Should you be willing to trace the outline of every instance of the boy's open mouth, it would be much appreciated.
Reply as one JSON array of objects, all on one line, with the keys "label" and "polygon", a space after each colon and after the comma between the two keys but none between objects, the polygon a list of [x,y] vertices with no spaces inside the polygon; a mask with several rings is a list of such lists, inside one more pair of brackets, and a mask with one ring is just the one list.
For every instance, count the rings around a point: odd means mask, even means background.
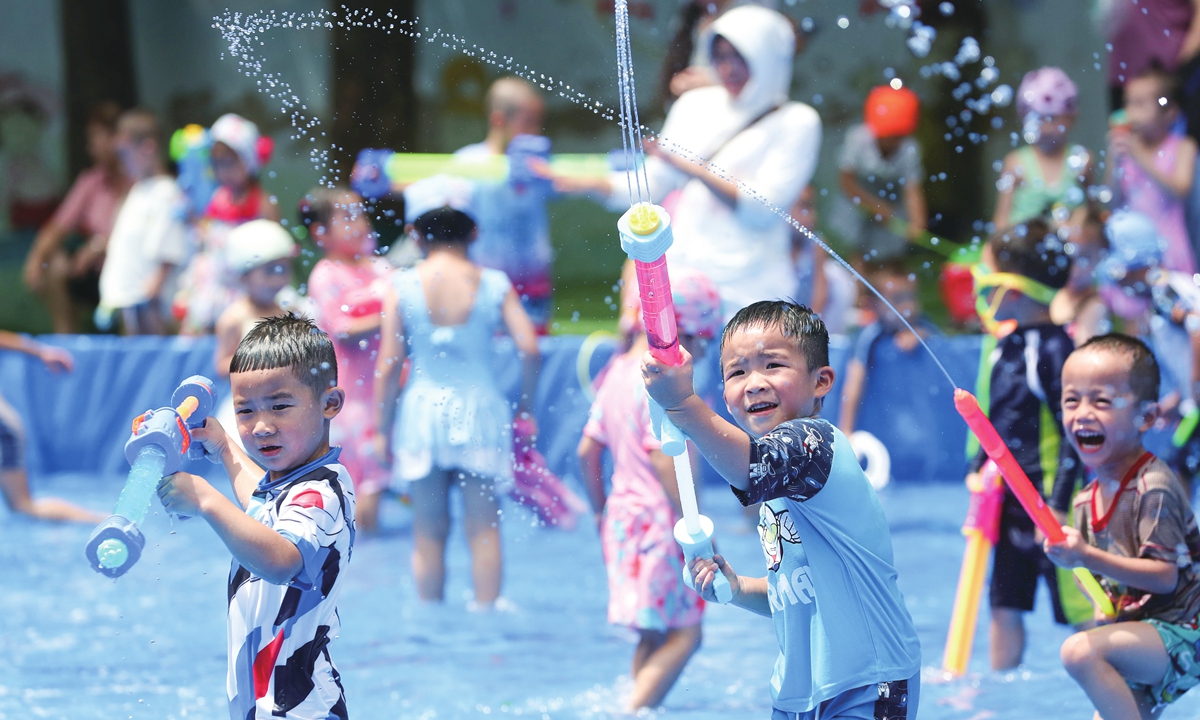
[{"label": "boy's open mouth", "polygon": [[1100,431],[1085,429],[1075,430],[1075,437],[1077,446],[1083,451],[1094,451],[1100,448],[1105,442],[1105,435]]},{"label": "boy's open mouth", "polygon": [[747,413],[753,415],[766,413],[771,411],[778,407],[778,403],[762,401],[751,404],[747,409]]},{"label": "boy's open mouth", "polygon": [[278,445],[267,445],[259,447],[259,453],[264,456],[269,457],[275,457],[282,451],[282,447]]}]

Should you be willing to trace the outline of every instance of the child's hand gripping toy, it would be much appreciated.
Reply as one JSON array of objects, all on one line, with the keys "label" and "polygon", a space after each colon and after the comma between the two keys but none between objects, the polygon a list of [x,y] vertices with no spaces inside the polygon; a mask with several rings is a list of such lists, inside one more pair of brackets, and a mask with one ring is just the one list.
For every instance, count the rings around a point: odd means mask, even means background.
[{"label": "child's hand gripping toy", "polygon": [[[659,361],[675,366],[683,363],[678,340],[675,315],[665,254],[673,242],[669,214],[661,207],[642,202],[633,206],[618,220],[622,248],[634,262],[650,352]],[[710,519],[699,514],[685,436],[665,415],[664,411],[651,398],[649,402],[653,427],[663,453],[673,458],[683,515],[674,528],[674,537],[683,549],[686,561],[683,576],[688,587],[693,587],[688,566],[695,557],[711,558],[713,554],[712,543],[713,525]],[[714,591],[719,602],[728,603],[732,598],[732,588],[723,574],[717,574],[714,584]]]},{"label": "child's hand gripping toy", "polygon": [[[1046,504],[982,410],[973,394],[961,389],[956,389],[954,399],[956,409],[976,436],[988,457],[996,464],[1003,478],[1035,525],[1053,544],[1066,540],[1061,525]],[[1115,613],[1112,601],[1091,572],[1085,568],[1075,568],[1073,572],[1079,585],[1097,609],[1107,617],[1113,617]]]},{"label": "child's hand gripping toy", "polygon": [[179,471],[185,458],[197,459],[204,456],[203,446],[191,442],[191,430],[202,426],[214,407],[216,399],[212,381],[197,374],[184,380],[172,395],[172,406],[147,411],[133,421],[132,433],[125,445],[125,454],[132,467],[112,515],[94,529],[85,548],[85,553],[94,570],[111,578],[120,577],[137,562],[146,541],[137,526],[142,522],[162,478]]},{"label": "child's hand gripping toy", "polygon": [[999,524],[1004,495],[1004,487],[997,465],[989,459],[980,472],[981,487],[972,489],[969,509],[962,531],[967,540],[957,591],[944,653],[943,670],[955,677],[964,675],[971,654],[981,596],[986,576],[989,556],[999,536]]}]

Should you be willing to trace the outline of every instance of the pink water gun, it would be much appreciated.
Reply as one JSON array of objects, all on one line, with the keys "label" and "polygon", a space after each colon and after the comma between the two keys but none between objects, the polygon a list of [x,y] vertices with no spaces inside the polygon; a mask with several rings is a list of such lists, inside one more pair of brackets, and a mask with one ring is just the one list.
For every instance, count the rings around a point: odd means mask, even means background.
[{"label": "pink water gun", "polygon": [[[673,242],[668,212],[660,206],[642,202],[634,205],[619,218],[618,225],[622,248],[634,262],[645,327],[652,355],[660,361],[672,366],[682,365],[683,360],[678,341],[675,314],[665,254]],[[674,537],[683,549],[686,561],[683,576],[688,587],[693,587],[688,566],[695,557],[712,558],[713,521],[699,513],[685,435],[665,416],[664,410],[651,399],[650,406],[652,424],[663,453],[673,458],[683,517],[675,524]],[[713,587],[719,603],[728,603],[732,598],[732,589],[724,575],[718,573]]]}]

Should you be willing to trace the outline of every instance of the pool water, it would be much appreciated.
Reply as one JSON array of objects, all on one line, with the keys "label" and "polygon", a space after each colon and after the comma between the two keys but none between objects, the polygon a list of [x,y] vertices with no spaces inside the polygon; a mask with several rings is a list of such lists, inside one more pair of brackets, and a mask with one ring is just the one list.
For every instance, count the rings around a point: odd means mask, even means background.
[{"label": "pool water", "polygon": [[[333,647],[353,719],[512,716],[536,718],[602,718],[618,715],[629,686],[630,633],[605,625],[606,586],[598,539],[589,524],[571,534],[534,528],[529,514],[511,503],[505,506],[506,595],[516,607],[512,613],[477,615],[466,613],[467,558],[460,536],[451,543],[447,604],[437,608],[418,603],[408,568],[411,547],[407,511],[393,501],[384,505],[382,536],[359,536],[340,602],[343,634]],[[203,521],[170,522],[156,506],[144,525],[147,546],[139,564],[119,580],[108,580],[90,570],[81,551],[91,528],[35,523],[0,511],[0,563],[5,570],[0,599],[0,718],[225,718],[225,583],[230,555]],[[1030,644],[1023,670],[1005,676],[987,672],[985,610],[968,678],[940,683],[938,672],[963,546],[959,528],[968,500],[961,486],[909,486],[888,487],[881,495],[892,527],[901,585],[920,634],[925,666],[919,717],[926,719],[969,720],[1092,716],[1088,700],[1060,667],[1057,650],[1069,631],[1053,624],[1043,596],[1028,620]],[[769,717],[767,683],[777,648],[769,620],[734,608],[709,606],[703,644],[658,714],[686,719]],[[718,527],[720,547],[736,568],[748,574],[763,571],[760,544],[729,493],[707,487],[702,501]],[[71,497],[99,510],[112,507],[123,479],[59,475],[37,482],[34,491]],[[1168,709],[1166,718],[1200,717],[1200,692]]]}]

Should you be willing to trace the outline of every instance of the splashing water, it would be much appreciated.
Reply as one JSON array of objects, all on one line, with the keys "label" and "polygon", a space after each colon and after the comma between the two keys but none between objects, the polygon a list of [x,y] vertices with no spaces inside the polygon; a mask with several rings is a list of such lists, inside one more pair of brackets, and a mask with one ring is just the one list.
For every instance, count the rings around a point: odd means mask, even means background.
[{"label": "splashing water", "polygon": [[[815,234],[761,194],[720,167],[640,124],[632,72],[626,0],[618,0],[617,7],[626,7],[626,13],[617,12],[619,112],[563,82],[516,61],[515,57],[497,54],[452,33],[420,25],[418,20],[402,19],[390,10],[380,16],[369,9],[351,9],[343,4],[340,9],[299,12],[263,11],[246,14],[228,11],[214,18],[214,25],[228,45],[228,52],[248,77],[258,78],[258,90],[281,102],[280,114],[288,115],[296,132],[291,139],[315,141],[321,122],[279,74],[267,71],[254,48],[266,46],[261,36],[271,29],[364,28],[405,35],[430,43],[441,41],[442,47],[461,52],[528,81],[621,126],[623,148],[627,161],[641,157],[643,136],[658,142],[661,148],[708,169],[737,186],[739,190],[768,208],[832,257],[876,297],[912,332],[952,386],[958,387],[941,361],[907,319],[866,278]],[[330,149],[344,150],[331,143],[328,149],[312,148],[308,158],[322,175],[318,183],[332,188],[340,179],[336,170],[329,171]],[[942,63],[936,74],[958,74],[958,67],[979,60],[978,43],[968,37],[953,62]],[[649,188],[644,162],[641,172],[626,173],[630,200],[650,201]],[[893,4],[914,7],[902,0]]]}]

